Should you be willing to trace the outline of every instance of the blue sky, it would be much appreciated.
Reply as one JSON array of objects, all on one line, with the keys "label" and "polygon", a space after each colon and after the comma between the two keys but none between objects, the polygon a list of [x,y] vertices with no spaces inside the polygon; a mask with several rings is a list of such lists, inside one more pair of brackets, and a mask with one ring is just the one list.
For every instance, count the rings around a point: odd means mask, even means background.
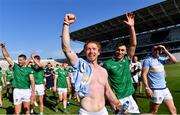
[{"label": "blue sky", "polygon": [[[61,49],[61,37],[60,39],[62,25],[65,13],[73,13],[76,15],[77,19],[76,23],[71,26],[70,31],[74,31],[112,18],[144,7],[163,1],[161,0],[0,0],[0,41],[5,43],[10,54],[13,59],[17,59],[17,57],[20,53],[24,53],[28,56],[33,52],[35,52],[43,58],[63,58],[64,56]],[[82,50],[83,43],[73,42],[71,45],[76,52]]]}]

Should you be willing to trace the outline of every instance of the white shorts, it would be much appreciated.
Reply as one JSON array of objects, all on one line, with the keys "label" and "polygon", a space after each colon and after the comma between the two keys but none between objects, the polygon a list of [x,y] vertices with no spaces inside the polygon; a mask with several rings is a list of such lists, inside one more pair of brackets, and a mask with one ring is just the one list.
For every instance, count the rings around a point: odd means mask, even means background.
[{"label": "white shorts", "polygon": [[150,101],[157,104],[161,104],[164,100],[173,99],[171,94],[168,88],[160,90],[151,90],[153,91],[153,95],[150,99]]},{"label": "white shorts", "polygon": [[67,93],[67,88],[57,88],[58,94],[59,95],[63,93]]},{"label": "white shorts", "polygon": [[103,109],[97,112],[89,112],[85,110],[82,108],[79,109],[78,115],[108,115],[108,112],[106,108],[104,107]]},{"label": "white shorts", "polygon": [[138,83],[138,75],[134,75],[133,77],[132,75],[132,82],[134,83]]},{"label": "white shorts", "polygon": [[31,90],[29,89],[19,89],[15,88],[13,92],[13,95],[14,105],[22,104],[20,103],[24,102],[30,102]]},{"label": "white shorts", "polygon": [[38,84],[40,85],[35,85],[35,95],[40,95],[38,96],[43,95],[44,95],[44,85],[42,84]]},{"label": "white shorts", "polygon": [[128,113],[140,113],[139,110],[139,109],[135,101],[132,96],[130,96],[120,99],[119,100],[122,105],[127,101],[129,101],[129,105],[128,110],[127,108]]}]

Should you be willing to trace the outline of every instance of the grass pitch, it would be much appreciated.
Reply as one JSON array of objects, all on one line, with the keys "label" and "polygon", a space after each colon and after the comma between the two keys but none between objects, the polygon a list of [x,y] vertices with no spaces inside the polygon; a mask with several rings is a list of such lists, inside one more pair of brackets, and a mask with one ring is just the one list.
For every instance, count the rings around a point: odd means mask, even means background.
[{"label": "grass pitch", "polygon": [[[167,76],[166,78],[167,84],[168,87],[172,94],[175,104],[177,110],[177,114],[178,112],[180,115],[180,63],[176,63],[178,64],[166,65],[165,68]],[[49,94],[49,98],[44,104],[44,114],[63,114],[62,110],[63,108],[61,103],[59,106],[59,111],[57,112],[55,112],[53,108],[56,100]],[[0,108],[0,114],[12,114],[14,109],[13,110],[12,97],[11,100],[7,99],[5,95],[5,91],[3,91],[3,106],[4,107]],[[144,93],[143,95],[139,95],[137,99],[137,103],[139,107],[141,113],[148,113],[149,109],[149,102]],[[71,105],[67,107],[67,112],[68,110],[69,114],[77,114],[79,107],[80,107],[78,102],[71,99],[72,100],[68,100],[72,103],[69,104]],[[159,109],[158,114],[168,114],[168,111],[164,105],[162,104]],[[38,107],[35,107],[36,114],[37,113],[39,113],[39,111]],[[108,106],[107,106],[108,108],[110,107]]]}]

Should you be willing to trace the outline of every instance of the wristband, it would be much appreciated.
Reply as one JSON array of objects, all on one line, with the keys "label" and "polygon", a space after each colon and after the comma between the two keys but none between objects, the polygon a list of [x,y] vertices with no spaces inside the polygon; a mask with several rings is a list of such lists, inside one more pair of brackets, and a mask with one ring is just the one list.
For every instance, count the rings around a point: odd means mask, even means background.
[{"label": "wristband", "polygon": [[70,26],[69,25],[69,23],[65,21],[64,20],[64,25]]}]

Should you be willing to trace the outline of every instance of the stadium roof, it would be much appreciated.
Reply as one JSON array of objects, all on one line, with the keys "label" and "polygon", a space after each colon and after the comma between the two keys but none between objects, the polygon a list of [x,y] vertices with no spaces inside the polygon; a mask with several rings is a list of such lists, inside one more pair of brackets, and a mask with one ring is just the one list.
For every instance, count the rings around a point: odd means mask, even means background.
[{"label": "stadium roof", "polygon": [[[169,26],[180,24],[180,0],[167,0],[157,4],[140,9],[133,12],[136,16],[135,17],[135,25],[136,33],[140,33],[146,31],[157,29]],[[84,42],[88,40],[93,40],[102,41],[109,40],[120,37],[129,35],[129,31],[127,26],[124,24],[123,20],[127,19],[126,18],[125,14],[120,16],[119,16],[106,21],[101,22],[91,26],[75,31],[70,33],[72,41],[73,40],[75,40]]]}]

